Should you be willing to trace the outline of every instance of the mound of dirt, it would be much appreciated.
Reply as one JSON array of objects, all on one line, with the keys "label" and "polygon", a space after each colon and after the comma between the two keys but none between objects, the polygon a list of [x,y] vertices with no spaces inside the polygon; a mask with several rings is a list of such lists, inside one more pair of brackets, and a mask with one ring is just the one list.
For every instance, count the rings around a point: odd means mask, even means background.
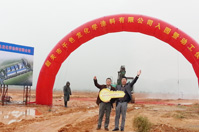
[{"label": "mound of dirt", "polygon": [[0,123],[0,127],[3,127],[5,124],[1,122]]},{"label": "mound of dirt", "polygon": [[154,125],[151,131],[152,132],[195,132],[197,131],[182,129],[183,128],[178,128],[170,126],[163,124],[159,124],[161,125]]}]

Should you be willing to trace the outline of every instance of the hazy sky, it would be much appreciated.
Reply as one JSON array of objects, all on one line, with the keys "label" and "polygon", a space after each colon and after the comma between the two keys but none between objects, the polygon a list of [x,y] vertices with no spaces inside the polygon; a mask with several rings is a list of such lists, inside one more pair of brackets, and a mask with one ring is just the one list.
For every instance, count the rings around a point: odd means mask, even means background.
[{"label": "hazy sky", "polygon": [[[141,14],[157,18],[169,23],[183,31],[199,42],[199,1],[195,0],[168,0],[164,1],[156,0],[77,0],[36,0],[32,1],[26,0],[0,0],[0,41],[35,47],[33,87],[35,89],[40,69],[45,59],[50,51],[57,43],[57,42],[74,29],[83,24],[91,20],[104,16],[123,13],[134,14]],[[66,81],[70,80],[72,90],[98,90],[93,84],[93,76],[97,76],[99,83],[105,83],[105,79],[112,76],[114,83],[117,79],[117,73],[121,65],[126,65],[127,76],[136,76],[137,70],[142,69],[142,74],[135,87],[135,92],[159,92],[163,93],[192,94],[199,95],[197,78],[191,64],[177,51],[167,44],[153,37],[138,33],[121,32],[109,34],[95,38],[84,44],[72,53],[66,61],[62,65],[58,74],[54,87],[54,89],[62,89],[62,88]]]}]

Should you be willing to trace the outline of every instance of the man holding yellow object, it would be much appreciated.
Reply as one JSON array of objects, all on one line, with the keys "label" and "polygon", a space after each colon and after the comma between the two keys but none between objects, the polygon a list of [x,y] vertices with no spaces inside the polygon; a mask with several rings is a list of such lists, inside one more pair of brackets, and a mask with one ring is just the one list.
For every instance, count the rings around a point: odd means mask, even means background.
[{"label": "man holding yellow object", "polygon": [[[104,102],[99,98],[99,95],[98,95],[96,103],[99,105],[99,114],[98,123],[97,130],[100,130],[101,129],[101,125],[104,114],[105,112],[106,114],[106,116],[104,126],[105,130],[109,131],[108,127],[109,123],[110,115],[111,111],[111,107],[112,107],[114,101],[112,100]],[[94,83],[96,87],[100,89],[99,94],[101,90],[104,89],[115,90],[115,88],[111,86],[111,82],[112,82],[111,78],[107,78],[106,81],[106,85],[100,85],[98,84],[96,76],[94,78]]]}]

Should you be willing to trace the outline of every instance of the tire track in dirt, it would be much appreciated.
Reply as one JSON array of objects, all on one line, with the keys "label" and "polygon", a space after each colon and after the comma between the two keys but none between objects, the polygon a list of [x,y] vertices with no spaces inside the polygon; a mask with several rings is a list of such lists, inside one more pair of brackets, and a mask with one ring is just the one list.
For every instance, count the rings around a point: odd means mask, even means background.
[{"label": "tire track in dirt", "polygon": [[[95,116],[92,116],[74,125],[75,124],[67,124],[63,127],[58,130],[58,132],[77,132],[75,131],[82,132],[91,132],[96,131],[96,128],[98,120],[98,113],[99,109],[97,106],[97,112]],[[110,123],[114,123],[115,115],[115,111],[116,110],[112,109],[110,120]],[[133,108],[129,109],[128,108],[128,112],[132,111],[135,109]],[[104,131],[103,129],[97,131],[100,131],[98,132]],[[102,125],[104,123],[104,119],[103,117],[103,121]],[[109,131],[111,131],[110,129]]]},{"label": "tire track in dirt", "polygon": [[[94,115],[98,114],[97,107],[88,108],[86,107],[78,107],[76,108],[66,109],[66,111],[62,111],[57,113],[51,113],[46,116],[44,116],[32,119],[26,120],[24,119],[19,122],[16,122],[9,125],[2,125],[4,126],[0,128],[0,131],[5,132],[16,132],[20,131],[33,132],[57,131],[62,127],[67,124],[67,125],[71,124],[75,124],[82,121],[83,118],[83,120],[88,117],[90,116],[88,115]],[[85,114],[85,113],[89,113],[90,114]]]},{"label": "tire track in dirt", "polygon": [[94,115],[96,116],[90,117],[80,122],[75,125],[68,124],[58,130],[58,132],[77,132],[75,131],[82,132],[89,132],[93,131],[93,127],[96,123],[97,125],[98,115]]}]

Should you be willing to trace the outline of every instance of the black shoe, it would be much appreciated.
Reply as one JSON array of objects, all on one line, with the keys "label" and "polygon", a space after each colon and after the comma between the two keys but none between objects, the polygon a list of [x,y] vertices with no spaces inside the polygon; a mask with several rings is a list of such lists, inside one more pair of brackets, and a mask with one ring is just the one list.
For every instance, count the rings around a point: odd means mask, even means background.
[{"label": "black shoe", "polygon": [[97,126],[96,130],[100,130],[102,128],[98,127]]},{"label": "black shoe", "polygon": [[120,129],[117,128],[115,128],[111,131],[118,131]]},{"label": "black shoe", "polygon": [[121,128],[121,131],[124,131],[124,128]]}]

